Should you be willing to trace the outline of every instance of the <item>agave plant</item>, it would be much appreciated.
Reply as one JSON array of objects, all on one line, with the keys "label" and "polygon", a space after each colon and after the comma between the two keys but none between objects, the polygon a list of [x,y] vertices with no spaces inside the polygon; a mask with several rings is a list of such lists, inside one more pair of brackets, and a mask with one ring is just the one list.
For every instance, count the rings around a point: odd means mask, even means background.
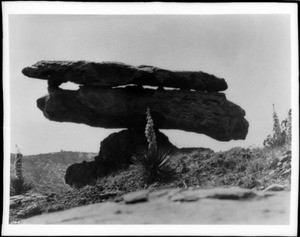
[{"label": "agave plant", "polygon": [[32,183],[32,181],[27,178],[24,178],[20,179],[16,177],[12,177],[11,179],[10,186],[10,194],[11,196],[23,194],[29,191],[33,188]]},{"label": "agave plant", "polygon": [[168,150],[159,149],[157,145],[155,132],[153,118],[152,120],[150,108],[147,108],[146,117],[147,122],[145,129],[145,135],[147,139],[148,145],[148,150],[145,152],[138,155],[134,154],[132,158],[133,163],[137,166],[140,171],[141,171],[142,177],[147,183],[150,183],[158,181],[165,181],[172,176],[173,171],[170,167],[170,151]]},{"label": "agave plant", "polygon": [[171,159],[170,151],[166,151],[162,149],[157,149],[155,150],[149,150],[145,153],[140,155],[133,155],[132,159],[134,164],[136,165],[141,172],[143,179],[146,183],[150,183],[158,181],[160,182],[163,181],[167,181],[171,176],[172,178],[173,171],[170,166],[170,157]]}]

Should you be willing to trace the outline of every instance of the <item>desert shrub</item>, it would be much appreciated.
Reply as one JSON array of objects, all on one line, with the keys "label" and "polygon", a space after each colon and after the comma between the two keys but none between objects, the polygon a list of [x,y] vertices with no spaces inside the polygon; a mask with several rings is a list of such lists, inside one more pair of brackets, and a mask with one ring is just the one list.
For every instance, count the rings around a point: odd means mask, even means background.
[{"label": "desert shrub", "polygon": [[240,186],[244,188],[250,189],[260,186],[261,184],[257,179],[257,175],[251,174],[247,174],[249,175],[245,175],[244,178],[241,179]]},{"label": "desert shrub", "polygon": [[12,177],[11,179],[10,186],[10,194],[11,196],[16,195],[18,195],[26,193],[32,189],[33,187],[31,180],[27,178],[24,178],[20,179],[16,177]]},{"label": "desert shrub", "polygon": [[147,139],[148,145],[148,149],[145,153],[141,154],[133,154],[132,158],[133,162],[136,166],[140,172],[143,180],[147,183],[151,183],[159,181],[166,181],[172,177],[173,171],[170,165],[170,151],[166,151],[161,148],[158,148],[156,138],[154,127],[154,123],[151,116],[151,112],[149,108],[147,108],[146,117],[147,123],[145,129],[145,135]]},{"label": "desert shrub", "polygon": [[11,177],[10,186],[10,196],[23,194],[29,191],[33,188],[32,181],[29,179],[24,177],[23,175],[22,164],[22,160],[23,156],[18,147],[19,146],[16,146],[17,150],[15,165],[15,173],[16,171],[15,177]]},{"label": "desert shrub", "polygon": [[257,159],[249,161],[248,166],[246,170],[246,171],[248,174],[252,174],[257,173],[263,171],[266,167],[266,163],[265,159]]},{"label": "desert shrub", "polygon": [[291,142],[291,108],[288,113],[288,117],[280,123],[275,109],[275,107],[273,104],[273,134],[269,134],[265,140],[264,140],[263,144],[265,147],[269,147],[271,148],[283,146],[283,145],[292,143]]}]

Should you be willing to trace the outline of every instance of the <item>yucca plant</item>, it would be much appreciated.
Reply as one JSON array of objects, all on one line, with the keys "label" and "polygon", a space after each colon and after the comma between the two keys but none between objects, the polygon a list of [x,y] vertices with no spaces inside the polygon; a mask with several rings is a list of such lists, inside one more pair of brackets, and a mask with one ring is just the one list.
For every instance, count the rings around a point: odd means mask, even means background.
[{"label": "yucca plant", "polygon": [[147,123],[145,129],[145,135],[147,139],[148,145],[148,150],[143,154],[134,154],[132,157],[133,163],[137,166],[141,173],[143,180],[147,183],[152,183],[158,181],[167,181],[171,176],[172,178],[173,171],[170,166],[170,150],[163,150],[162,148],[158,148],[156,138],[153,120],[151,116],[151,112],[149,108],[147,108],[146,117]]},{"label": "yucca plant", "polygon": [[10,196],[23,194],[29,191],[33,188],[32,182],[27,178],[26,179],[23,175],[22,164],[22,160],[23,156],[18,146],[16,145],[17,152],[16,156],[15,167],[15,177],[11,177],[10,188]]},{"label": "yucca plant", "polygon": [[142,176],[142,179],[147,183],[152,183],[157,181],[161,182],[163,181],[167,181],[172,175],[172,170],[170,166],[170,160],[171,156],[169,151],[165,151],[161,149],[160,149],[152,151],[148,150],[145,154],[139,155],[133,155],[133,160],[134,164],[138,167],[141,172]]},{"label": "yucca plant", "polygon": [[32,182],[28,179],[27,178],[19,179],[15,177],[13,177],[11,178],[10,189],[10,195],[12,196],[17,195],[24,194],[26,193],[32,189]]}]

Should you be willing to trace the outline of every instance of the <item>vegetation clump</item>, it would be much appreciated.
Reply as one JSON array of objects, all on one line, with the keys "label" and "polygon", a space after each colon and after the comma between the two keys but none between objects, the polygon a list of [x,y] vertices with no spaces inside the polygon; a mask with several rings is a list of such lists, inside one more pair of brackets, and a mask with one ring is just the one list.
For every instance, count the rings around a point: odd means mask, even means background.
[{"label": "vegetation clump", "polygon": [[26,193],[32,189],[33,187],[32,183],[29,179],[24,177],[23,175],[22,164],[22,160],[23,156],[18,147],[19,146],[16,146],[17,150],[15,165],[15,176],[13,177],[11,177],[10,188],[10,194],[11,196],[16,195],[18,195]]},{"label": "vegetation clump", "polygon": [[273,105],[273,134],[269,134],[265,140],[264,139],[263,145],[270,148],[279,147],[285,145],[290,145],[291,143],[291,132],[292,120],[291,109],[289,110],[287,118],[281,122],[281,126],[275,109],[274,103]]},{"label": "vegetation clump", "polygon": [[155,134],[154,123],[151,114],[150,108],[147,108],[146,117],[147,123],[145,129],[145,135],[147,139],[148,145],[148,150],[143,154],[133,155],[132,159],[134,164],[136,165],[142,176],[142,179],[148,184],[155,182],[163,182],[169,180],[173,176],[174,172],[170,165],[170,152],[158,147]]}]

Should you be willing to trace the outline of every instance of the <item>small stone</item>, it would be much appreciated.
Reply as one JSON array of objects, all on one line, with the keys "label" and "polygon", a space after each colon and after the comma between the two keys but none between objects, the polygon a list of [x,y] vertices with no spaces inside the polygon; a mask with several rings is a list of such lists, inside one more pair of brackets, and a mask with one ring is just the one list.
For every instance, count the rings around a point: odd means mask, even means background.
[{"label": "small stone", "polygon": [[289,169],[285,171],[281,174],[283,175],[290,174],[291,173],[291,169]]},{"label": "small stone", "polygon": [[290,160],[290,156],[288,155],[280,157],[279,158],[280,162],[284,162]]},{"label": "small stone", "polygon": [[250,199],[258,196],[257,195],[255,192],[251,191],[244,191],[246,192],[242,192],[224,193],[218,193],[208,196],[207,198],[219,199],[232,200],[241,200]]},{"label": "small stone", "polygon": [[177,201],[182,202],[192,202],[197,201],[201,198],[199,197],[198,197],[195,195],[185,195],[184,193],[180,193],[182,194],[176,195],[170,198],[170,201],[177,202]]},{"label": "small stone", "polygon": [[275,170],[271,170],[269,173],[269,175],[273,175],[275,172]]},{"label": "small stone", "polygon": [[264,190],[265,192],[270,191],[283,191],[285,188],[285,186],[278,184],[273,184],[269,186]]},{"label": "small stone", "polygon": [[113,213],[116,214],[121,214],[123,212],[121,210],[117,210]]},{"label": "small stone", "polygon": [[143,191],[139,191],[127,194],[123,196],[123,199],[126,204],[133,204],[141,202],[147,202],[148,200],[149,191],[145,190],[141,190]]},{"label": "small stone", "polygon": [[123,197],[121,196],[117,197],[114,199],[114,202],[118,203],[119,202],[123,201]]}]

